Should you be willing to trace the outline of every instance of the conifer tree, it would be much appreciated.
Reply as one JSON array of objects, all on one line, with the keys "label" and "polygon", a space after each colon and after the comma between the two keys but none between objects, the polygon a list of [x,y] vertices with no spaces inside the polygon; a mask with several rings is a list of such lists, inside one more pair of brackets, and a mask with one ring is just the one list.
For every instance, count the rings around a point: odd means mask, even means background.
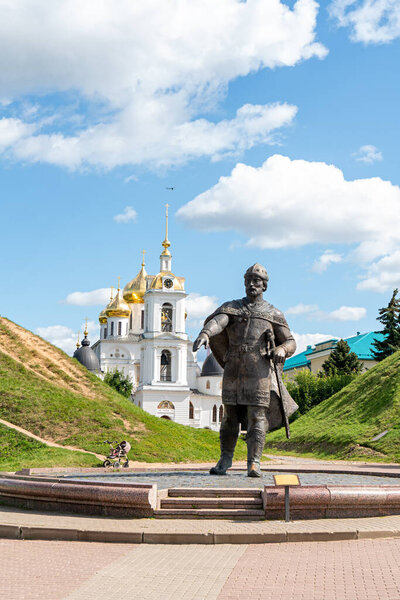
[{"label": "conifer tree", "polygon": [[379,309],[379,315],[376,319],[383,324],[384,328],[379,333],[383,334],[385,337],[382,341],[376,340],[374,341],[372,351],[374,359],[380,361],[384,359],[400,349],[400,300],[397,298],[398,290],[397,287],[393,292],[392,298],[387,306]]},{"label": "conifer tree", "polygon": [[325,375],[350,374],[357,374],[361,372],[362,364],[358,359],[357,355],[353,352],[350,352],[350,348],[347,342],[342,339],[338,341],[327,360],[323,363],[322,368],[325,374]]}]

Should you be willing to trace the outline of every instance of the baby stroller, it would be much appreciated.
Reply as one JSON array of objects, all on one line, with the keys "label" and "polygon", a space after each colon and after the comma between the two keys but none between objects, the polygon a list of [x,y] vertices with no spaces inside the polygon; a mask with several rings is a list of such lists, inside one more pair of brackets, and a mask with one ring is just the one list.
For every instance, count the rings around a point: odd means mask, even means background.
[{"label": "baby stroller", "polygon": [[[129,467],[129,462],[128,453],[131,448],[130,444],[126,440],[119,443],[107,440],[103,443],[106,443],[110,445],[110,449],[109,454],[106,458],[103,463],[103,467],[113,466],[113,468],[118,469],[121,465],[125,468]],[[117,444],[115,447],[112,445]]]}]

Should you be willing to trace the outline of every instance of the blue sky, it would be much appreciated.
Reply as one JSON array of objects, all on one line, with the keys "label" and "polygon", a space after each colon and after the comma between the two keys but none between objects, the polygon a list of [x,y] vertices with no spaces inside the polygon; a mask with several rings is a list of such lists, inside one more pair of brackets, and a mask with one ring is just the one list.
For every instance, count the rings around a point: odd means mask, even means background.
[{"label": "blue sky", "polygon": [[43,0],[6,0],[0,6],[0,85],[1,270],[2,314],[71,352],[75,333],[88,316],[92,343],[96,338],[98,313],[104,306],[108,286],[129,281],[140,270],[141,250],[145,248],[147,272],[157,274],[164,231],[164,204],[170,203],[170,234],[174,273],[185,276],[189,302],[189,333],[194,336],[202,319],[217,303],[243,295],[243,270],[256,261],[266,265],[271,279],[266,297],[285,313],[301,348],[329,336],[344,337],[376,328],[377,309],[387,303],[394,287],[400,286],[400,176],[398,168],[399,110],[400,6],[392,0],[350,0],[281,2],[274,0],[173,1],[150,0],[145,5],[125,0],[117,5],[101,0],[64,0],[50,5]]}]

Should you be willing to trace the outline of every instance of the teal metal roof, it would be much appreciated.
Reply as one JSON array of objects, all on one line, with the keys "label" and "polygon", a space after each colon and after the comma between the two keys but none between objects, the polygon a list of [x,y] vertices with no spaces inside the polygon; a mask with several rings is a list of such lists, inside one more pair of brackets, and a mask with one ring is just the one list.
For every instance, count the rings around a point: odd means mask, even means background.
[{"label": "teal metal roof", "polygon": [[[362,333],[345,339],[350,348],[350,351],[355,353],[360,360],[373,360],[372,347],[374,340],[382,341],[385,338],[383,334],[374,332]],[[308,357],[320,350],[317,347],[333,340],[328,339],[324,342],[320,342],[313,347],[309,346],[306,350],[286,360],[284,367],[284,371],[286,371],[297,368],[303,368],[311,365]]]}]

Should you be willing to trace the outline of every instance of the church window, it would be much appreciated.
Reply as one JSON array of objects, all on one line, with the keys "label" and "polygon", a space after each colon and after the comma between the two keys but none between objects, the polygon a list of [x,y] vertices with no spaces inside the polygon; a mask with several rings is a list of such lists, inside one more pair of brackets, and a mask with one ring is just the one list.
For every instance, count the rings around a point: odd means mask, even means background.
[{"label": "church window", "polygon": [[111,334],[109,335],[113,336],[114,334],[114,322],[111,322]]},{"label": "church window", "polygon": [[172,332],[172,316],[173,308],[171,304],[169,303],[164,303],[161,309],[161,330],[164,332]]},{"label": "church window", "polygon": [[194,419],[194,407],[192,403],[193,402],[189,402],[189,419]]},{"label": "church window", "polygon": [[206,389],[210,389],[210,382],[211,381],[207,380],[206,385]]},{"label": "church window", "polygon": [[170,401],[165,400],[160,402],[157,408],[160,409],[167,409],[174,410],[175,408],[174,404]]},{"label": "church window", "polygon": [[104,330],[104,339],[108,338],[107,337],[107,327],[105,327]]},{"label": "church window", "polygon": [[219,409],[219,422],[221,422],[223,417],[223,405],[221,405]]},{"label": "church window", "polygon": [[121,336],[122,332],[122,323],[120,320],[118,323],[118,335]]},{"label": "church window", "polygon": [[131,312],[130,317],[130,329],[132,329],[133,325],[133,317]]},{"label": "church window", "polygon": [[217,422],[217,409],[216,405],[213,406],[212,417],[212,422],[215,423]]},{"label": "church window", "polygon": [[144,310],[142,310],[141,313],[141,329],[144,329]]},{"label": "church window", "polygon": [[113,354],[111,352],[110,357],[113,357]]},{"label": "church window", "polygon": [[164,381],[167,382],[172,380],[171,357],[171,352],[168,350],[163,350],[161,354],[160,365],[160,381]]}]

